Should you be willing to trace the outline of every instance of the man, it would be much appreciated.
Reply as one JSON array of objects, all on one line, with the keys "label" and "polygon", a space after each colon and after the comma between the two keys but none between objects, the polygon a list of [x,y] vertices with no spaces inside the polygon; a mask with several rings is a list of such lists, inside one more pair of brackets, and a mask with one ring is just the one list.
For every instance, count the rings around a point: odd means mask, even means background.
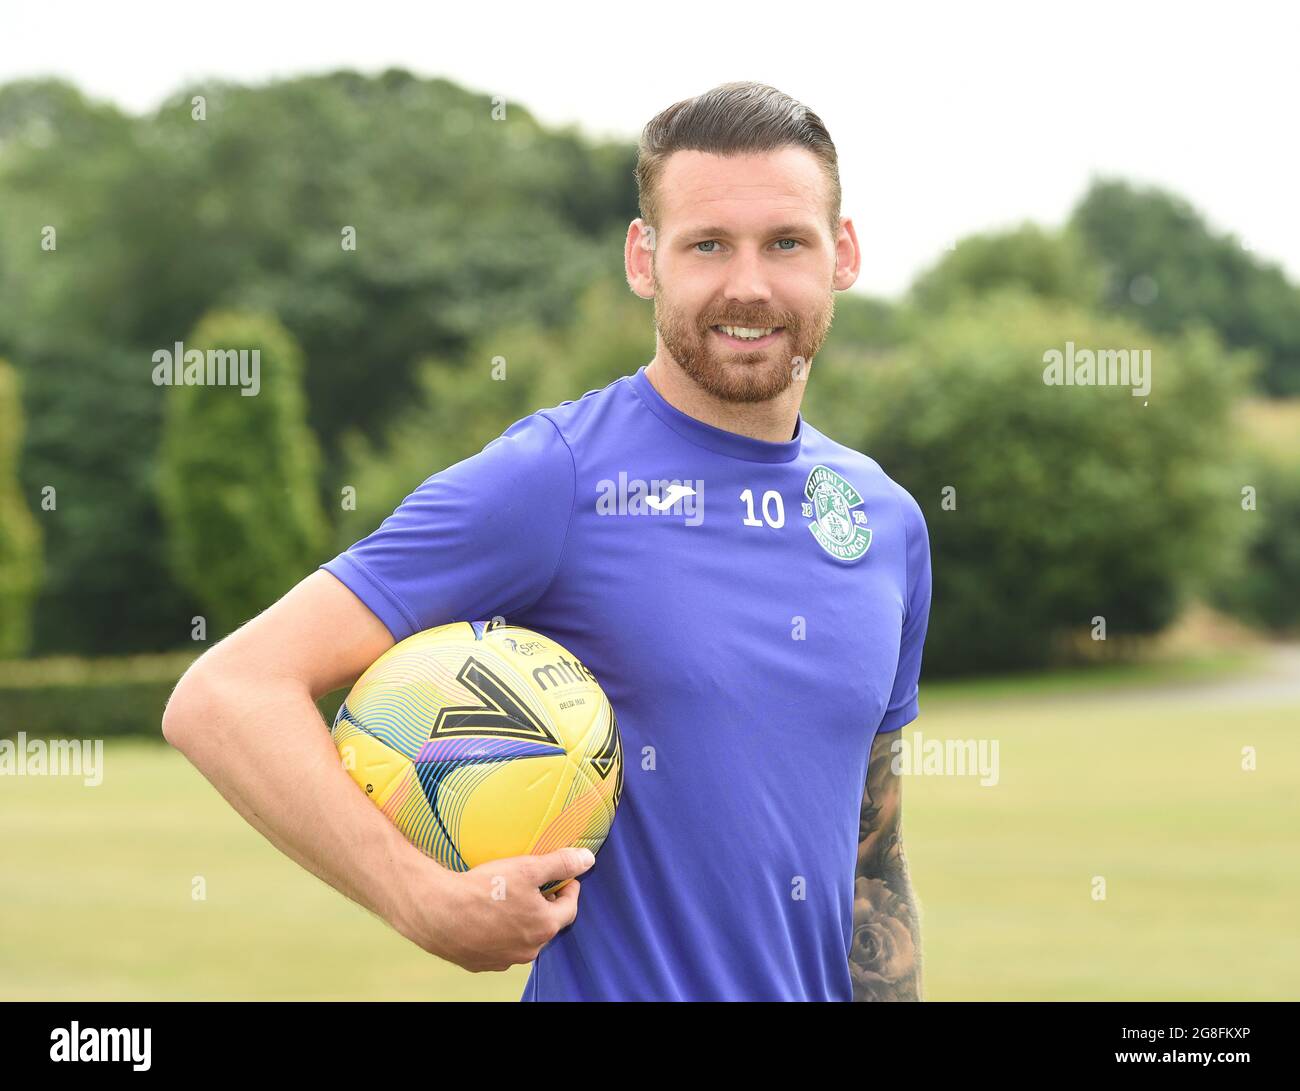
[{"label": "man", "polygon": [[[603,388],[519,420],[475,456],[430,477],[381,526],[206,655],[187,673],[168,707],[163,729],[247,819],[284,851],[429,951],[476,971],[533,961],[524,999],[824,1000],[921,998],[918,918],[901,849],[899,781],[890,768],[889,741],[917,715],[917,683],[931,595],[928,537],[918,505],[869,458],[831,441],[802,419],[799,409],[812,362],[832,322],[833,294],[856,281],[861,257],[852,221],[841,218],[836,152],[820,119],[777,90],[758,84],[728,84],[667,109],[645,128],[637,170],[642,215],[629,228],[624,258],[631,290],[654,301],[657,338],[654,360]],[[434,625],[498,616],[557,638],[595,674],[617,710],[627,760],[624,797],[596,867],[578,850],[494,862],[460,874],[444,870],[409,845],[343,772],[312,700],[351,681],[394,642]],[[544,881],[581,874],[552,899],[536,892]],[[504,874],[509,897],[494,902],[490,883]]]}]

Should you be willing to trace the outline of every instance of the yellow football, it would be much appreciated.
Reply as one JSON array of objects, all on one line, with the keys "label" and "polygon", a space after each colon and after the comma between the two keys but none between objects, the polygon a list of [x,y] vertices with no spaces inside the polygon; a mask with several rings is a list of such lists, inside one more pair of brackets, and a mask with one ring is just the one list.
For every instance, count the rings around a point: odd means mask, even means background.
[{"label": "yellow football", "polygon": [[[358,785],[419,849],[456,872],[504,857],[545,853],[570,845],[598,851],[608,835],[622,791],[623,777],[621,740],[613,708],[592,673],[563,647],[539,632],[495,622],[455,622],[415,634],[392,647],[360,676],[337,713],[331,733],[344,765]],[[565,879],[541,887],[548,893],[563,887]]]}]

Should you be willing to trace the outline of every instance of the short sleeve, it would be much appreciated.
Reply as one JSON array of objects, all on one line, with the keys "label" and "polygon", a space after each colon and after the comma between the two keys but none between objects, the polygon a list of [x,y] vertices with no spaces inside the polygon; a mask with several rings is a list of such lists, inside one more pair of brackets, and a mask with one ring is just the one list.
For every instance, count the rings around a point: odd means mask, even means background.
[{"label": "short sleeve", "polygon": [[559,564],[575,502],[576,471],[571,451],[554,422],[538,412],[518,421],[476,454],[436,473],[421,483],[375,531],[320,567],[337,577],[375,613],[398,641],[420,631],[446,623],[511,615],[535,603],[544,594]]},{"label": "short sleeve", "polygon": [[918,696],[923,647],[927,631],[931,596],[931,569],[928,533],[924,518],[915,500],[900,488],[903,499],[904,521],[906,536],[907,599],[901,633],[899,659],[889,704],[876,733],[899,730],[919,715]]}]

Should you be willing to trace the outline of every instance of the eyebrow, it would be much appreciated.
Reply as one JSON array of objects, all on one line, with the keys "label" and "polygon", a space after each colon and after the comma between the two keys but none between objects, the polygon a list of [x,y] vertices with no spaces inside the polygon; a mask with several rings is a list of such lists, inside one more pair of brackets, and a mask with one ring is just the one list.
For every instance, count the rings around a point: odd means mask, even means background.
[{"label": "eyebrow", "polygon": [[[802,235],[815,235],[817,230],[810,224],[787,223],[775,227],[763,233],[775,236]],[[730,238],[732,234],[729,229],[719,226],[707,226],[687,230],[682,233],[686,236],[691,237],[703,236],[710,237]]]}]

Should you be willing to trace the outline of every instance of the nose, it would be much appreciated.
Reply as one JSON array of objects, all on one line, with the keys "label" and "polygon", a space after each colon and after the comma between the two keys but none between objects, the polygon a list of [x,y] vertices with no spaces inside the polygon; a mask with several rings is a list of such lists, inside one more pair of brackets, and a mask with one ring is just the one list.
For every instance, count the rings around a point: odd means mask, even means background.
[{"label": "nose", "polygon": [[765,304],[771,301],[771,286],[763,267],[760,255],[746,247],[740,249],[732,259],[727,262],[723,294],[729,302],[746,305]]}]

